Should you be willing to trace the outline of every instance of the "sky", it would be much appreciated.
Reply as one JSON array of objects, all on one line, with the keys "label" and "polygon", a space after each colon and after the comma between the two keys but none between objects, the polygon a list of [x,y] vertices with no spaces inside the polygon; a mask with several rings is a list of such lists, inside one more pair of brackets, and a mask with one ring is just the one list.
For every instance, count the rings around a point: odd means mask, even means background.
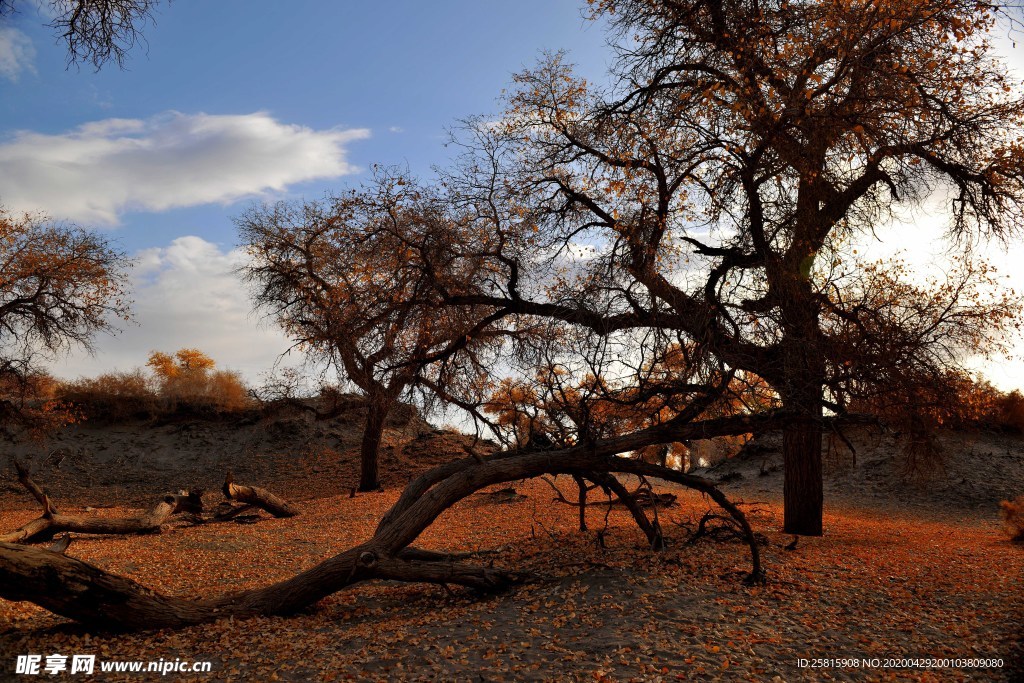
[{"label": "sky", "polygon": [[[499,96],[517,71],[534,64],[543,50],[566,50],[588,81],[601,81],[612,58],[601,26],[584,19],[576,0],[394,0],[390,3],[253,0],[179,0],[159,6],[155,24],[144,27],[144,41],[130,53],[123,69],[67,66],[66,49],[55,38],[35,0],[21,0],[16,15],[0,20],[0,203],[13,210],[33,210],[100,230],[135,260],[131,273],[134,323],[120,325],[120,334],[97,337],[95,354],[76,352],[52,365],[55,374],[68,378],[142,366],[151,351],[197,347],[256,384],[289,344],[273,325],[252,312],[247,293],[233,271],[243,262],[232,219],[255,201],[317,197],[358,184],[375,164],[404,166],[422,177],[451,157],[446,132],[466,116],[497,114]],[[941,253],[942,211],[932,210],[878,233],[897,236],[871,248],[879,254],[900,253],[916,262]],[[991,249],[991,259],[1013,277],[1007,282],[1024,293],[1024,251]],[[997,385],[1006,389],[1024,385],[1024,364],[1015,360],[983,367]],[[1024,74],[1024,48],[1000,41],[1008,62]]]},{"label": "sky", "polygon": [[141,366],[151,351],[196,347],[255,382],[290,345],[274,327],[252,312],[247,294],[232,271],[242,263],[232,219],[253,202],[316,197],[360,183],[375,164],[402,166],[423,177],[453,154],[445,145],[448,131],[466,116],[496,114],[500,95],[515,73],[536,62],[543,50],[569,50],[585,74],[600,78],[610,59],[602,30],[584,18],[573,0],[333,2],[249,0],[178,0],[164,5],[121,70],[110,64],[97,73],[88,66],[66,68],[66,53],[30,0],[21,1],[18,14],[0,24],[0,203],[14,210],[34,210],[100,230],[135,259],[132,277],[134,324],[120,325],[120,334],[96,338],[96,354],[75,353],[52,366],[57,376],[72,377]]}]

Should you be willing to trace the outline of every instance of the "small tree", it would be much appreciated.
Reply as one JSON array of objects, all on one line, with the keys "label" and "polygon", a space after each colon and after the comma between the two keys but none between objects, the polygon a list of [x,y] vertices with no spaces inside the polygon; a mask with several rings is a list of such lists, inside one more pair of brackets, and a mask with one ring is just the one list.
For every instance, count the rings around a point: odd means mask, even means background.
[{"label": "small tree", "polygon": [[125,291],[125,257],[101,236],[73,226],[50,223],[34,215],[15,216],[0,209],[0,384],[4,388],[0,402],[0,425],[10,434],[12,430],[38,431],[58,426],[70,415],[48,399],[46,376],[39,368],[39,361],[49,359],[76,346],[90,348],[90,338],[97,332],[112,330],[112,318],[127,318],[128,306]]},{"label": "small tree", "polygon": [[157,394],[172,408],[182,405],[197,407],[205,407],[228,411],[236,410],[244,406],[248,400],[247,389],[235,371],[215,370],[215,361],[200,350],[193,348],[182,348],[173,355],[158,351],[152,352],[146,364],[152,371],[157,384]]},{"label": "small tree", "polygon": [[460,225],[446,214],[435,197],[429,197],[411,181],[398,175],[382,174],[368,187],[323,201],[255,207],[236,221],[252,260],[243,273],[254,286],[255,303],[270,313],[300,348],[331,367],[366,394],[368,414],[361,447],[359,491],[379,489],[378,450],[387,416],[402,395],[417,387],[443,393],[458,369],[496,336],[490,325],[499,315],[490,316],[479,307],[441,307],[440,290],[446,282],[458,292],[466,292],[479,275],[474,260],[455,259],[453,247],[461,242]]}]

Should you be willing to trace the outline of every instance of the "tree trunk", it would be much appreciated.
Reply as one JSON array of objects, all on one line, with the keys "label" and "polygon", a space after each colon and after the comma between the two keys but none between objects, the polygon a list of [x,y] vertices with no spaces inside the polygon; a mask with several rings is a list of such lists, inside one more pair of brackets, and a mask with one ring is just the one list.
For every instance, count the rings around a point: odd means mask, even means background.
[{"label": "tree trunk", "polygon": [[375,491],[380,489],[378,462],[379,458],[379,448],[385,421],[390,410],[392,404],[379,397],[370,396],[367,401],[368,413],[362,439],[360,455],[360,481],[357,490],[361,492]]},{"label": "tree trunk", "polygon": [[816,536],[822,535],[823,497],[821,449],[822,431],[820,421],[809,419],[786,427],[783,432],[784,478],[784,532],[790,534]]},{"label": "tree trunk", "polygon": [[586,482],[581,476],[574,474],[573,478],[578,487],[579,503],[578,517],[579,529],[582,533],[588,530],[586,519],[587,496],[588,490]]},{"label": "tree trunk", "polygon": [[821,448],[822,444],[822,398],[825,374],[817,312],[807,283],[803,283],[800,297],[787,308],[787,332],[782,344],[783,359],[786,381],[780,392],[784,409],[794,417],[783,429],[784,489],[784,531],[792,535],[822,536],[823,493]]}]

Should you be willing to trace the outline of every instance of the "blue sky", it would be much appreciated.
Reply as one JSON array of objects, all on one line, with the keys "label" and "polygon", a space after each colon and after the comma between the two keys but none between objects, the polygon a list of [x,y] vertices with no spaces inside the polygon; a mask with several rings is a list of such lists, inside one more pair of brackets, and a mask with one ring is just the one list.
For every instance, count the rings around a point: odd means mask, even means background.
[{"label": "blue sky", "polygon": [[[318,134],[334,130],[365,130],[367,135],[341,145],[346,163],[364,170],[374,163],[407,165],[416,173],[428,173],[431,165],[445,160],[444,131],[462,117],[496,110],[495,99],[515,71],[534,62],[540,50],[568,48],[593,75],[602,74],[607,54],[601,29],[582,18],[579,6],[571,0],[399,2],[288,2],[178,0],[162,8],[122,71],[111,65],[97,73],[87,66],[66,68],[66,54],[27,0],[8,26],[28,37],[34,56],[13,78],[0,79],[0,135],[8,139],[18,130],[59,136],[90,122],[123,119],[147,121],[151,136],[171,125],[172,111],[187,117],[261,114],[281,126],[302,126]],[[229,217],[240,208],[225,189],[226,200],[193,207],[152,211],[162,205],[131,194],[118,208],[116,220],[53,200],[43,209],[98,225],[117,223],[117,238],[130,250],[167,243],[176,236],[195,233],[220,244],[231,244],[235,236]],[[277,180],[289,195],[316,196],[353,179],[332,173],[329,164],[319,164],[324,177],[309,181],[296,172]],[[0,200],[10,204],[13,190],[0,183]],[[163,153],[171,158],[187,152],[170,143]],[[193,121],[179,117],[178,122],[186,132]],[[227,144],[219,135],[211,142]],[[302,156],[287,161],[300,165]]]},{"label": "blue sky", "polygon": [[[497,98],[514,73],[534,63],[542,50],[566,50],[587,80],[601,82],[611,58],[602,27],[581,17],[582,2],[571,0],[517,0],[359,1],[179,0],[164,5],[121,71],[113,64],[96,73],[88,66],[66,68],[66,52],[34,8],[39,0],[20,0],[18,14],[0,21],[0,202],[11,209],[40,211],[105,231],[136,260],[132,272],[135,324],[123,325],[120,335],[98,338],[96,354],[75,353],[53,365],[56,375],[73,376],[142,365],[150,351],[195,346],[256,382],[288,344],[272,325],[258,321],[233,271],[242,261],[231,219],[254,200],[318,196],[360,182],[373,164],[403,165],[422,176],[449,158],[445,132],[463,117],[497,112]],[[881,234],[896,237],[867,247],[880,255],[900,252],[912,262],[942,257],[940,234],[945,220],[940,212],[917,214]],[[984,365],[991,378],[1002,387],[1024,386],[1024,363],[1015,361]],[[993,249],[992,258],[1024,293],[1024,248],[1007,253]],[[1024,48],[1001,40],[1000,51],[1024,75]]]},{"label": "blue sky", "polygon": [[121,71],[110,64],[97,73],[87,66],[66,68],[66,53],[30,0],[22,1],[18,13],[0,26],[0,202],[15,210],[36,210],[103,230],[136,259],[133,275],[136,323],[112,338],[98,338],[96,355],[77,353],[55,365],[57,374],[72,376],[140,365],[150,350],[197,346],[254,380],[287,345],[271,325],[259,325],[230,269],[239,264],[233,218],[254,200],[314,196],[358,182],[373,164],[403,165],[422,176],[449,157],[445,132],[462,117],[497,112],[497,99],[513,74],[536,61],[542,50],[568,49],[586,76],[601,79],[610,58],[602,28],[582,18],[581,6],[572,0],[339,2],[230,0],[180,0],[164,5]]}]

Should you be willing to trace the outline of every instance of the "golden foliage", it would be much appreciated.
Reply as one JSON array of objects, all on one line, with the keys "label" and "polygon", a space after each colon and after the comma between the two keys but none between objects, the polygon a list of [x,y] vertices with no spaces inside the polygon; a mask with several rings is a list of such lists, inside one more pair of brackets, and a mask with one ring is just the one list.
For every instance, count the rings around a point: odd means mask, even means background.
[{"label": "golden foliage", "polygon": [[80,407],[88,418],[115,421],[120,421],[136,417],[146,417],[155,415],[158,411],[158,397],[151,384],[150,380],[140,368],[132,371],[104,373],[92,378],[80,378],[76,380],[62,383],[57,390],[63,400]]},{"label": "golden foliage", "polygon": [[147,363],[150,375],[140,368],[127,372],[104,373],[94,378],[83,378],[61,384],[57,391],[62,400],[76,404],[91,418],[115,421],[139,417],[150,417],[173,412],[229,413],[249,408],[252,403],[248,389],[237,372],[224,370],[216,370],[214,361],[198,349],[186,348],[172,354],[156,351],[151,354]]},{"label": "golden foliage", "polygon": [[25,375],[17,375],[13,373],[0,373],[0,415],[20,428],[21,434],[33,440],[41,439],[54,430],[80,420],[82,416],[74,406],[57,396],[58,383],[52,376],[44,372],[33,371]]},{"label": "golden foliage", "polygon": [[123,254],[112,248],[102,236],[73,226],[51,223],[36,215],[12,215],[0,206],[0,394],[0,431],[11,437],[15,431],[36,437],[78,418],[68,407],[53,399],[53,379],[39,369],[39,360],[51,358],[75,346],[88,347],[93,333],[112,329],[110,319],[127,316]]},{"label": "golden foliage", "polygon": [[238,374],[232,371],[214,370],[215,362],[203,352],[194,348],[182,348],[172,355],[157,351],[151,354],[147,364],[154,373],[158,396],[168,409],[173,410],[183,407],[220,412],[229,412],[244,408],[248,401],[248,393]]}]

